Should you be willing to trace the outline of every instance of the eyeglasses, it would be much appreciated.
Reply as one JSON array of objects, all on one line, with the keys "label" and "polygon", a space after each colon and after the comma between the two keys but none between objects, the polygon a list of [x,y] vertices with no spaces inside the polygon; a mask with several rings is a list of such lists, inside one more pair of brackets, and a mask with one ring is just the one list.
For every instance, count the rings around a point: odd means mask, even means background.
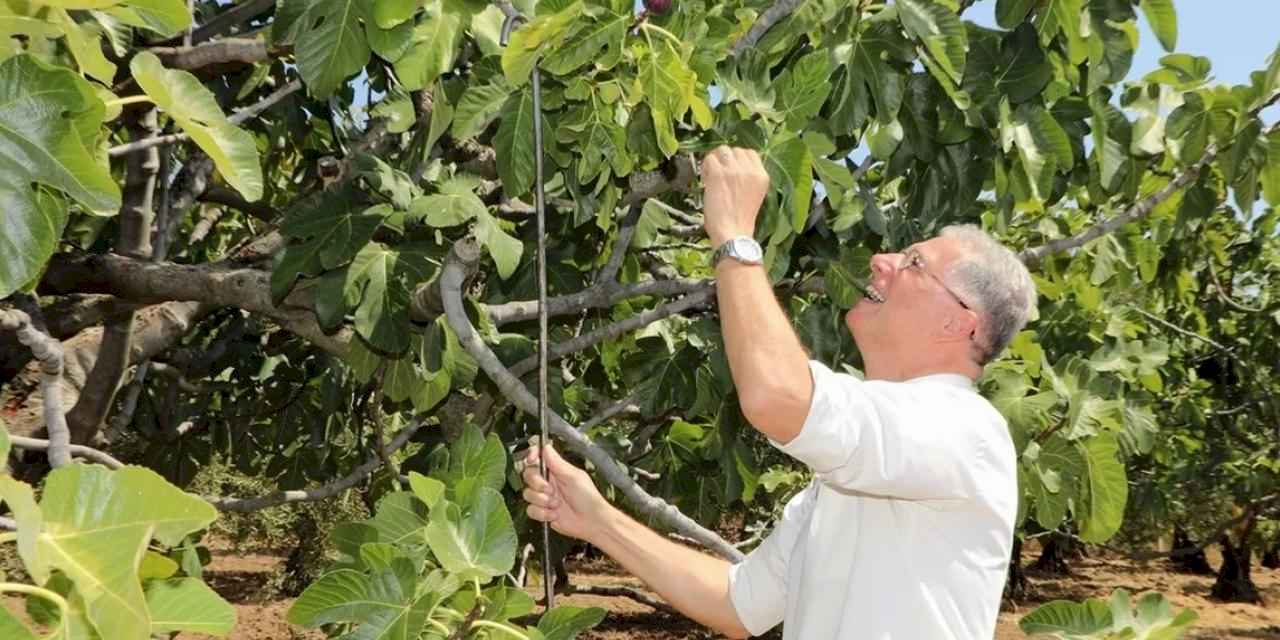
[{"label": "eyeglasses", "polygon": [[967,304],[949,287],[938,276],[934,274],[925,267],[925,262],[923,256],[914,248],[909,248],[903,251],[904,262],[900,269],[904,270],[913,268],[929,276],[963,308],[971,311],[971,307]]}]

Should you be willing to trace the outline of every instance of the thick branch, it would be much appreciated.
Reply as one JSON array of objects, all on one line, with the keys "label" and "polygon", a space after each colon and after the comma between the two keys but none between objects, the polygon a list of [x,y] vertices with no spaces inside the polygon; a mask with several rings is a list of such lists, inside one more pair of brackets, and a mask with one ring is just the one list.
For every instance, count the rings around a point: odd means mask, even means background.
[{"label": "thick branch", "polygon": [[759,17],[746,34],[733,44],[730,50],[730,55],[735,57],[748,48],[753,48],[770,28],[789,15],[802,4],[805,0],[778,0]]},{"label": "thick branch", "polygon": [[255,498],[240,499],[220,497],[205,497],[207,501],[220,510],[236,512],[250,512],[290,503],[322,500],[336,495],[356,485],[382,465],[384,457],[388,456],[402,448],[423,425],[423,421],[414,421],[399,431],[380,455],[375,454],[344,477],[332,483],[318,487],[302,490],[283,491]]},{"label": "thick branch", "polygon": [[[72,444],[68,444],[67,448],[70,455],[96,462],[113,469],[122,468],[124,464],[107,453],[87,446]],[[21,449],[43,451],[50,450],[51,445],[49,440],[19,436],[10,436],[11,445]]]},{"label": "thick branch", "polygon": [[[548,350],[548,358],[553,361],[570,354],[589,348],[606,340],[612,339],[687,310],[704,304],[714,296],[714,286],[708,282],[706,287],[682,298],[613,323],[552,346]],[[537,368],[537,355],[525,358],[509,368],[511,375],[519,377]]]},{"label": "thick branch", "polygon": [[[548,315],[555,316],[578,313],[584,310],[609,307],[623,300],[641,296],[670,297],[692,293],[715,286],[712,280],[689,278],[667,280],[650,280],[631,284],[601,283],[576,293],[548,298]],[[537,300],[515,301],[483,307],[497,326],[534,319],[537,315]]]},{"label": "thick branch", "polygon": [[[569,424],[555,412],[549,412],[551,432],[566,442],[569,448],[586,458],[608,482],[620,490],[642,514],[653,518],[662,524],[691,538],[725,558],[738,562],[743,556],[724,539],[690,519],[673,506],[643,490],[607,452],[594,444],[582,433]],[[515,405],[527,413],[537,415],[538,402],[518,378],[512,375],[489,348],[479,339],[464,308],[461,288],[469,270],[474,269],[480,257],[479,247],[468,238],[455,244],[441,273],[441,290],[447,319],[465,349],[472,355],[505,396]]]},{"label": "thick branch", "polygon": [[274,8],[277,0],[247,0],[224,12],[220,13],[192,31],[191,38],[193,43],[198,44],[227,33],[237,26],[241,25]]},{"label": "thick branch", "polygon": [[252,64],[268,60],[271,54],[264,40],[247,38],[226,38],[187,47],[155,47],[148,49],[162,60],[165,67],[182,69],[190,71],[217,64],[235,63]]},{"label": "thick branch", "polygon": [[[41,388],[44,404],[44,417],[49,437],[48,456],[50,465],[55,468],[70,463],[70,433],[65,419],[60,388],[64,362],[64,354],[61,343],[36,329],[32,324],[31,318],[25,312],[14,310],[0,310],[0,329],[15,331],[20,342],[29,348],[41,365]],[[10,436],[12,440],[18,436]],[[5,461],[0,461],[2,467]]]},{"label": "thick branch", "polygon": [[329,336],[320,328],[309,306],[299,301],[306,294],[296,291],[278,308],[271,300],[268,271],[207,265],[192,266],[167,262],[153,263],[111,254],[93,254],[74,256],[63,254],[52,260],[41,287],[51,293],[75,291],[109,293],[125,299],[146,302],[177,300],[196,301],[217,306],[234,307],[271,318],[287,329],[335,355],[345,354],[349,339],[349,330]]}]

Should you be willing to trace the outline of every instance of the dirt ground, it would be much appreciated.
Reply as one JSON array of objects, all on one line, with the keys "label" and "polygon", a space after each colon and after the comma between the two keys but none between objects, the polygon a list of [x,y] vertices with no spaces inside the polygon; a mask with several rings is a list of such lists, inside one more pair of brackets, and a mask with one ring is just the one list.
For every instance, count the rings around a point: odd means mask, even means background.
[{"label": "dirt ground", "polygon": [[[1028,601],[1001,613],[995,640],[1024,638],[1015,621],[1043,602],[1061,598],[1078,600],[1089,597],[1107,598],[1114,588],[1127,588],[1133,595],[1157,589],[1171,599],[1176,607],[1192,607],[1201,617],[1190,637],[1200,639],[1280,639],[1280,571],[1256,567],[1254,576],[1267,601],[1267,606],[1217,603],[1207,599],[1214,577],[1186,575],[1170,571],[1163,561],[1138,564],[1112,556],[1074,560],[1072,577],[1057,578],[1029,575],[1031,596]],[[212,586],[236,605],[239,622],[231,640],[321,640],[324,635],[290,627],[285,621],[289,601],[259,601],[258,594],[283,560],[277,555],[219,551],[205,576]],[[628,598],[574,595],[561,598],[558,603],[603,607],[611,612],[602,625],[582,637],[593,640],[644,640],[709,639],[722,637],[688,621],[653,609]],[[621,574],[607,562],[571,563],[569,571],[576,584],[623,585],[644,589],[639,581]],[[183,633],[183,640],[194,640],[200,636]],[[1216,566],[1218,560],[1210,554],[1210,562]]]}]

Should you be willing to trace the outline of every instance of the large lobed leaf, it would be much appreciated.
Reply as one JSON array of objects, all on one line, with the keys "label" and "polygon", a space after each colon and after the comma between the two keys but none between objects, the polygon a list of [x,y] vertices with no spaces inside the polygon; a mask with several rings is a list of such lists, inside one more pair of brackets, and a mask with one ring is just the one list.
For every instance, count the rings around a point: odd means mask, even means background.
[{"label": "large lobed leaf", "polygon": [[488,487],[479,487],[462,497],[462,504],[457,504],[446,500],[439,503],[432,511],[426,531],[428,542],[433,553],[447,571],[465,581],[475,579],[486,580],[507,573],[514,564],[517,541],[515,530],[501,494]]},{"label": "large lobed leaf", "polygon": [[167,112],[190,137],[213,161],[226,180],[250,202],[261,198],[263,190],[261,163],[254,138],[249,132],[229,122],[219,106],[216,97],[195,76],[185,71],[164,68],[158,57],[149,52],[142,52],[133,58],[130,67],[139,85],[161,110]]},{"label": "large lobed leaf", "polygon": [[34,281],[55,249],[68,219],[67,206],[48,189],[60,192],[95,214],[113,214],[120,206],[120,191],[103,158],[96,158],[91,151],[95,146],[105,107],[87,83],[70,70],[53,68],[28,55],[17,55],[0,64],[0,209],[5,213],[0,218],[0,298]]}]

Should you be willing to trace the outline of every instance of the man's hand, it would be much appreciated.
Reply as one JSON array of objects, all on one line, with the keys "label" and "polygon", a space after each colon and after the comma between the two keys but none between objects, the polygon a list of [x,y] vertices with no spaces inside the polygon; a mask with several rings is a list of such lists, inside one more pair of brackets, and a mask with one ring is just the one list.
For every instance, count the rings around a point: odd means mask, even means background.
[{"label": "man's hand", "polygon": [[757,152],[748,149],[720,146],[708,154],[703,161],[701,167],[704,192],[704,226],[713,247],[717,247],[734,236],[754,236],[756,219],[763,200],[769,189],[770,178]]},{"label": "man's hand", "polygon": [[[599,492],[587,473],[564,460],[549,442],[545,449],[534,444],[525,456],[522,476],[525,486],[523,497],[528,504],[527,513],[534,520],[549,522],[556,531],[567,536],[587,540],[591,534],[600,532],[605,519],[612,508]],[[545,450],[549,478],[545,480],[540,476],[538,459]]]}]

